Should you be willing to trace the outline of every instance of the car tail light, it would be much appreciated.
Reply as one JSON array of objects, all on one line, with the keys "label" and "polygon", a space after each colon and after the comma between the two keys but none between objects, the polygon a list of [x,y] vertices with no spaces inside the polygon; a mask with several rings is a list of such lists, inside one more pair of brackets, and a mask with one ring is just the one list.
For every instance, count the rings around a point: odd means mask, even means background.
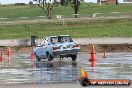
[{"label": "car tail light", "polygon": [[54,46],[53,49],[54,50],[60,49],[60,47],[58,46]]},{"label": "car tail light", "polygon": [[79,47],[81,46],[78,44],[72,46],[74,47],[72,48]]}]

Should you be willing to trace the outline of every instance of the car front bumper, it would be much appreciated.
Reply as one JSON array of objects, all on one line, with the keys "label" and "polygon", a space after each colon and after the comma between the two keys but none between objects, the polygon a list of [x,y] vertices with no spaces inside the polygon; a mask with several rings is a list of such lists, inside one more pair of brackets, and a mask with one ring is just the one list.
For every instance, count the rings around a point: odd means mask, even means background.
[{"label": "car front bumper", "polygon": [[54,51],[54,54],[57,55],[67,55],[72,54],[76,54],[81,51],[79,50],[81,49],[75,49],[71,50],[67,50],[59,51]]}]

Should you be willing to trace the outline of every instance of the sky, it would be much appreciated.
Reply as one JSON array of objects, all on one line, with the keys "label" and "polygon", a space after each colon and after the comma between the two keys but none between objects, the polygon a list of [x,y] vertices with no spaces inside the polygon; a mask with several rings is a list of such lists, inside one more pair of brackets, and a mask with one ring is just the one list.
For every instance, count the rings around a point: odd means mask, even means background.
[{"label": "sky", "polygon": [[[20,3],[24,3],[28,4],[30,2],[28,1],[32,1],[34,0],[0,0],[0,3],[3,4],[9,4]],[[87,2],[97,2],[97,0],[84,0]]]},{"label": "sky", "polygon": [[[28,1],[32,1],[34,0],[0,0],[0,4],[9,4],[20,3],[24,3],[28,4],[30,2]],[[97,0],[83,0],[86,2],[90,2],[97,3]],[[123,0],[118,0],[118,2],[123,3],[125,1]]]},{"label": "sky", "polygon": [[0,0],[0,3],[3,4],[8,4],[21,3],[27,3],[25,4],[30,3],[28,2],[33,0],[31,0]]}]

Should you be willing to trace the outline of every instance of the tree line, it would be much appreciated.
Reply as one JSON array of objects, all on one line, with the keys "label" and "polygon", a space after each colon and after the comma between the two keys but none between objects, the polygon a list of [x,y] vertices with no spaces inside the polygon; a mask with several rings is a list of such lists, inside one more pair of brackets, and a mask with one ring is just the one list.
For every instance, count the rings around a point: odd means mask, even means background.
[{"label": "tree line", "polygon": [[80,0],[59,0],[61,1],[57,0],[32,0],[35,1],[37,5],[41,8],[46,15],[48,19],[51,19],[52,18],[52,14],[53,8],[54,8],[59,5],[64,6],[72,5],[70,6],[73,7],[75,16],[76,19],[77,17],[77,16],[79,9],[80,4]]}]

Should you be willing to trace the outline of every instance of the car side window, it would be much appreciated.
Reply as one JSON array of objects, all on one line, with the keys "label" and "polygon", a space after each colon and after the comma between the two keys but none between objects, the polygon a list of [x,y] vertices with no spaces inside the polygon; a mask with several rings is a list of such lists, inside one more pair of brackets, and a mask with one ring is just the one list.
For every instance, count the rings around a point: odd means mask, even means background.
[{"label": "car side window", "polygon": [[43,46],[45,42],[45,39],[43,39],[40,43],[41,46]]},{"label": "car side window", "polygon": [[64,42],[71,42],[74,41],[70,38],[72,37],[67,36],[61,36],[59,39],[61,43]]},{"label": "car side window", "polygon": [[47,46],[48,42],[48,39],[45,39],[45,43]]},{"label": "car side window", "polygon": [[60,37],[58,37],[58,42],[63,43],[64,41],[63,42],[63,37],[58,36]]}]

